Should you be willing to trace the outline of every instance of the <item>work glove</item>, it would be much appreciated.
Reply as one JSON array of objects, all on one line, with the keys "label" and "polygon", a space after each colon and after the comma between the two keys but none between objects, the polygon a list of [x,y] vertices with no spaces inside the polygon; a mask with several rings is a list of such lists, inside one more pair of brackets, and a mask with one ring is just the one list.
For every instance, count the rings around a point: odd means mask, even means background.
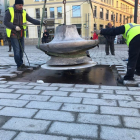
[{"label": "work glove", "polygon": [[95,30],[95,32],[97,35],[100,34],[101,30]]},{"label": "work glove", "polygon": [[22,29],[18,26],[16,26],[15,30],[18,31],[20,31]]},{"label": "work glove", "polygon": [[44,22],[43,20],[43,25],[46,26],[47,24],[47,20],[45,20]]}]

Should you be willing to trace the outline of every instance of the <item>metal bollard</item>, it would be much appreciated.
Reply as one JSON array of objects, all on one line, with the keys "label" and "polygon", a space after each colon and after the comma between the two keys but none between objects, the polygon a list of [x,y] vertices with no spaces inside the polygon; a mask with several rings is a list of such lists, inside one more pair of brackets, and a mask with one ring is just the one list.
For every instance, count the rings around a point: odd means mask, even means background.
[{"label": "metal bollard", "polygon": [[1,46],[4,46],[4,43],[2,39],[1,42]]}]

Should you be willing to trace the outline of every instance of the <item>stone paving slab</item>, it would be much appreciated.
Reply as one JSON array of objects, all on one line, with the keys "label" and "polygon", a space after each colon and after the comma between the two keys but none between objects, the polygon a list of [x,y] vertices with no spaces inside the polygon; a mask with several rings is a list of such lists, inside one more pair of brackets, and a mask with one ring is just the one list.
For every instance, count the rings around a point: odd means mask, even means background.
[{"label": "stone paving slab", "polygon": [[78,112],[84,112],[97,113],[98,111],[98,107],[97,106],[89,105],[74,104],[69,104],[65,103],[62,107],[61,110],[65,111]]},{"label": "stone paving slab", "polygon": [[66,96],[67,97],[69,93],[68,92],[60,91],[45,91],[41,93],[41,95],[45,95],[56,96]]},{"label": "stone paving slab", "polygon": [[51,120],[60,121],[69,122],[73,122],[75,119],[74,114],[68,112],[58,111],[44,110],[42,110],[38,112],[34,118],[38,119]]},{"label": "stone paving slab", "polygon": [[111,127],[101,126],[101,138],[107,140],[123,140],[121,139],[126,140],[132,140],[136,139],[134,140],[139,140],[140,136],[139,137],[140,130],[129,129],[123,128],[117,128]]},{"label": "stone paving slab", "polygon": [[15,136],[17,132],[11,131],[0,130],[0,140],[10,140]]},{"label": "stone paving slab", "polygon": [[82,100],[82,98],[70,97],[53,97],[49,100],[52,102],[57,102],[66,103],[64,102],[69,103],[80,103]]},{"label": "stone paving slab", "polygon": [[93,138],[97,137],[97,133],[98,127],[95,125],[79,124],[72,123],[58,122],[54,122],[50,128],[49,131],[50,134],[57,134],[69,136],[79,136],[84,138],[85,137]]},{"label": "stone paving slab", "polygon": [[116,90],[116,92],[115,90],[116,94],[127,95],[140,95],[140,91],[120,91]]},{"label": "stone paving slab", "polygon": [[113,94],[113,90],[108,90],[96,89],[87,89],[87,92],[95,93],[102,94],[102,93]]},{"label": "stone paving slab", "polygon": [[41,109],[48,109],[57,110],[61,107],[62,103],[50,102],[43,102],[31,101],[30,103],[25,106],[28,108]]},{"label": "stone paving slab", "polygon": [[117,101],[119,102],[119,106],[124,107],[138,108],[140,108],[140,102],[132,101]]},{"label": "stone paving slab", "polygon": [[47,101],[50,97],[51,96],[47,96],[33,95],[22,95],[19,99],[33,101],[33,100],[38,101]]},{"label": "stone paving slab", "polygon": [[111,100],[107,99],[108,100],[100,99],[94,99],[84,98],[82,103],[85,104],[98,105],[100,105],[104,106],[102,105],[109,106],[117,106],[117,102],[115,100]]},{"label": "stone paving slab", "polygon": [[18,107],[22,107],[28,103],[28,101],[17,100],[9,99],[0,99],[0,105],[7,106],[9,106],[13,107],[11,106]]},{"label": "stone paving slab", "polygon": [[119,118],[119,116],[104,115],[92,114],[81,113],[78,115],[78,118],[77,122],[84,123],[94,124],[103,125],[120,126],[121,126],[121,122]]},{"label": "stone paving slab", "polygon": [[79,97],[92,98],[98,98],[98,94],[92,94],[88,93],[90,94],[84,93],[73,92],[68,96],[75,97]]},{"label": "stone paving slab", "polygon": [[10,107],[6,107],[1,110],[0,111],[0,115],[4,116],[8,116],[21,117],[30,118],[38,111],[36,109],[32,109],[18,108]]},{"label": "stone paving slab", "polygon": [[40,90],[26,90],[22,89],[24,90],[20,89],[18,91],[17,89],[15,93],[26,94],[38,94],[42,91]]},{"label": "stone paving slab", "polygon": [[50,121],[40,120],[29,119],[21,118],[13,118],[15,117],[12,118],[2,126],[3,129],[7,129],[19,131],[32,132],[45,133],[50,123]]},{"label": "stone paving slab", "polygon": [[7,79],[5,78],[0,78],[0,81],[5,81]]},{"label": "stone paving slab", "polygon": [[68,140],[68,138],[67,137],[59,136],[47,135],[43,134],[39,134],[29,133],[22,132],[19,134],[18,135],[14,140]]},{"label": "stone paving slab", "polygon": [[129,108],[119,107],[108,107],[102,106],[100,110],[101,110],[101,114],[105,114],[116,115],[121,115],[132,116],[136,116],[140,117],[140,114],[138,109]]},{"label": "stone paving slab", "polygon": [[3,99],[7,99],[5,98],[10,99],[16,99],[20,96],[22,95],[20,94],[14,94],[4,93],[0,93],[0,98]]}]

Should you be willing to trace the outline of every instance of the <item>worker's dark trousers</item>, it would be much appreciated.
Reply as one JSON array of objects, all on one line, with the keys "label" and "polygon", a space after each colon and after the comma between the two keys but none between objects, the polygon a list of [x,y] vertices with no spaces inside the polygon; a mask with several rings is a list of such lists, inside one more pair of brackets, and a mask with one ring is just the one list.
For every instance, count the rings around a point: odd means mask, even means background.
[{"label": "worker's dark trousers", "polygon": [[[17,38],[11,38],[11,43],[13,48],[14,54],[14,58],[18,68],[19,67],[23,64],[23,58],[24,44],[24,38],[19,39],[19,41],[18,40]],[[22,47],[22,49],[20,45],[20,44],[21,43]],[[19,42],[20,41],[20,43]]]},{"label": "worker's dark trousers", "polygon": [[114,52],[114,41],[108,42],[110,41],[106,41],[105,51],[108,56],[109,52],[109,48],[110,46],[110,51],[112,55],[116,54]]},{"label": "worker's dark trousers", "polygon": [[135,37],[133,39],[130,43],[129,48],[129,55],[127,67],[127,72],[125,76],[124,75],[124,80],[131,80],[133,79],[135,70],[138,72],[136,73],[140,73],[140,34]]}]

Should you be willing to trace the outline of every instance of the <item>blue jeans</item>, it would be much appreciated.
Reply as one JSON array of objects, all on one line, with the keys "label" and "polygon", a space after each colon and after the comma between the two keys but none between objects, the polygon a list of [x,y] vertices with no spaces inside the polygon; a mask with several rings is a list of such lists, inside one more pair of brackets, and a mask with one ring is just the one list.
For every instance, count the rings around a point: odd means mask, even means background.
[{"label": "blue jeans", "polygon": [[[23,58],[24,44],[24,38],[19,39],[19,41],[18,40],[17,38],[11,38],[11,44],[13,48],[14,54],[14,59],[17,65],[17,67],[20,67],[23,63]],[[20,46],[20,44],[21,43],[22,46]],[[20,43],[19,42],[20,41]]]}]

